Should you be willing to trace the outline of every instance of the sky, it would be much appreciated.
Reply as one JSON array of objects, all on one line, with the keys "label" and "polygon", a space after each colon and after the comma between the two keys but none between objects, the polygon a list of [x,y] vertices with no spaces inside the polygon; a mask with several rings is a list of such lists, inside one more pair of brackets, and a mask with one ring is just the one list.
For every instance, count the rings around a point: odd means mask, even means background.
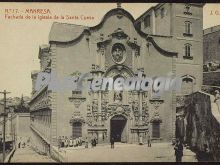
[{"label": "sky", "polygon": [[[116,7],[116,3],[77,3],[8,3],[0,3],[0,74],[0,91],[6,90],[11,92],[9,97],[19,97],[23,94],[25,96],[30,96],[32,88],[31,71],[40,69],[39,61],[38,59],[39,45],[48,44],[48,38],[51,26],[54,21],[59,22],[63,22],[90,26],[94,26],[99,23],[106,12]],[[203,29],[217,25],[220,25],[220,3],[218,4],[206,4],[203,9]],[[138,17],[153,5],[157,5],[154,3],[122,3],[122,7],[133,15],[134,19]],[[46,9],[45,13],[47,13],[49,8],[50,13],[44,15],[53,16],[53,19],[39,19],[43,14],[25,13],[27,9],[29,11],[31,9]],[[93,17],[94,19],[90,20],[72,19],[66,20],[67,15],[80,18],[82,17]],[[9,16],[13,15],[20,16],[19,19],[8,19],[5,15]],[[55,15],[60,17],[61,15],[65,17],[65,20],[61,19],[54,19]],[[20,19],[22,15],[24,19]],[[4,96],[0,95],[0,99]],[[28,15],[32,18],[26,17]]]}]

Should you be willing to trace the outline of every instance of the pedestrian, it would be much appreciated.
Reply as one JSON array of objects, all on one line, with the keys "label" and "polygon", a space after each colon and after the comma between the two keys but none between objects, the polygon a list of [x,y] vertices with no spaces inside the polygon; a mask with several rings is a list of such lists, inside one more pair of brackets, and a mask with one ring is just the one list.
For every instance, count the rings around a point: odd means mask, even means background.
[{"label": "pedestrian", "polygon": [[62,144],[61,136],[59,136],[58,139],[58,149],[60,149]]},{"label": "pedestrian", "polygon": [[76,138],[76,146],[79,146],[79,140],[80,139]]},{"label": "pedestrian", "polygon": [[176,143],[174,149],[175,150],[176,162],[182,162],[183,150],[183,146],[180,140],[178,139],[177,138]]},{"label": "pedestrian", "polygon": [[73,146],[76,147],[77,145],[76,139],[74,139],[73,142]]},{"label": "pedestrian", "polygon": [[18,148],[20,148],[21,142],[18,143]]},{"label": "pedestrian", "polygon": [[149,133],[148,134],[147,139],[148,147],[151,147],[151,137]]},{"label": "pedestrian", "polygon": [[143,139],[141,135],[139,137],[139,145],[143,145]]},{"label": "pedestrian", "polygon": [[65,136],[64,145],[65,148],[69,147],[68,146],[68,140],[67,136]]},{"label": "pedestrian", "polygon": [[80,136],[79,139],[79,146],[82,146],[82,140]]},{"label": "pedestrian", "polygon": [[96,148],[97,141],[98,141],[96,137],[94,139],[94,145]]},{"label": "pedestrian", "polygon": [[91,143],[92,149],[94,146],[94,138],[92,136]]},{"label": "pedestrian", "polygon": [[111,148],[114,149],[114,137],[112,137],[110,141],[111,145]]},{"label": "pedestrian", "polygon": [[64,136],[62,136],[61,141],[61,148],[64,147],[64,143],[65,139]]},{"label": "pedestrian", "polygon": [[73,147],[73,140],[71,136],[69,142],[69,147]]},{"label": "pedestrian", "polygon": [[85,148],[88,148],[88,138],[86,136],[85,143]]},{"label": "pedestrian", "polygon": [[213,161],[213,158],[210,150],[207,144],[204,144],[205,158],[207,159],[204,161],[209,161],[207,162]]},{"label": "pedestrian", "polygon": [[203,149],[197,153],[197,157],[198,161],[205,162],[209,162],[213,161],[212,154],[210,153],[210,149],[209,149],[207,144],[204,144]]},{"label": "pedestrian", "polygon": [[214,102],[215,102],[220,99],[220,94],[219,90],[215,90],[215,98]]}]

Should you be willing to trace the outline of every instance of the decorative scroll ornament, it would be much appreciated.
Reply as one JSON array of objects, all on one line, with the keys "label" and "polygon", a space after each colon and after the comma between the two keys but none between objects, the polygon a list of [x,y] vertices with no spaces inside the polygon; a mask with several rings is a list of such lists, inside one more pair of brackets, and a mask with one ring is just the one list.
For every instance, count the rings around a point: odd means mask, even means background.
[{"label": "decorative scroll ornament", "polygon": [[72,97],[68,99],[72,102],[73,102],[76,108],[80,108],[79,107],[81,104],[83,102],[87,99],[85,98],[74,98]]},{"label": "decorative scroll ornament", "polygon": [[150,103],[153,104],[154,108],[157,110],[159,107],[164,101],[165,100],[152,99],[154,100],[150,100]]},{"label": "decorative scroll ornament", "polygon": [[138,125],[139,119],[139,105],[137,101],[134,101],[132,104],[132,108],[135,121],[135,125]]},{"label": "decorative scroll ornament", "polygon": [[118,29],[114,31],[111,35],[112,37],[120,40],[120,39],[124,39],[128,37],[128,35],[124,33],[124,31],[120,28],[118,28]]},{"label": "decorative scroll ornament", "polygon": [[181,107],[185,105],[185,97],[183,96],[177,96],[176,99],[176,105],[177,107]]},{"label": "decorative scroll ornament", "polygon": [[142,117],[143,125],[148,125],[149,121],[149,111],[148,113],[149,109],[149,106],[148,108],[147,102],[143,102],[142,106],[143,104],[142,111]]},{"label": "decorative scroll ornament", "polygon": [[158,111],[156,110],[154,113],[153,117],[152,117],[150,122],[162,122],[162,119],[161,119]]},{"label": "decorative scroll ornament", "polygon": [[43,93],[39,94],[39,98],[38,96],[32,104],[30,108],[31,111],[42,109],[47,108],[51,108],[52,103],[51,102],[51,96],[47,93],[49,92],[41,92]]},{"label": "decorative scroll ornament", "polygon": [[107,118],[107,104],[108,102],[104,100],[101,105],[102,108],[101,113],[101,117],[102,121],[105,121]]},{"label": "decorative scroll ornament", "polygon": [[85,121],[83,117],[81,115],[79,111],[75,111],[73,114],[72,118],[70,120],[70,124],[77,122],[84,123],[85,123]]},{"label": "decorative scroll ornament", "polygon": [[107,114],[106,118],[108,118],[115,115],[120,115],[120,114],[130,118],[131,119],[130,113],[131,111],[129,105],[121,105],[111,104],[110,106],[109,104],[107,108],[108,112],[107,110]]},{"label": "decorative scroll ornament", "polygon": [[185,9],[184,14],[187,15],[192,15],[192,13],[190,11],[191,5],[188,3],[185,4]]},{"label": "decorative scroll ornament", "polygon": [[76,108],[80,108],[78,107],[80,106],[82,102],[86,101],[86,98],[81,96],[81,94],[73,94],[72,97],[69,97],[69,100],[74,103],[74,104]]},{"label": "decorative scroll ornament", "polygon": [[154,108],[155,108],[152,118],[151,117],[151,122],[162,122],[162,121],[160,117],[158,109],[160,105],[165,101],[163,100],[153,99],[155,100],[150,100],[150,103],[153,104]]}]

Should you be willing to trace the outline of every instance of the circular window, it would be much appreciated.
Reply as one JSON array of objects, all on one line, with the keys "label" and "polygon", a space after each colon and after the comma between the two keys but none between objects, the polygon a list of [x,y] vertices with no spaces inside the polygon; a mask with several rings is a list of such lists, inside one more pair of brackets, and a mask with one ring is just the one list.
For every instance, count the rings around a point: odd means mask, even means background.
[{"label": "circular window", "polygon": [[113,45],[112,48],[112,53],[111,51],[112,55],[112,58],[114,62],[120,64],[124,62],[126,58],[125,47],[123,44],[117,43]]}]

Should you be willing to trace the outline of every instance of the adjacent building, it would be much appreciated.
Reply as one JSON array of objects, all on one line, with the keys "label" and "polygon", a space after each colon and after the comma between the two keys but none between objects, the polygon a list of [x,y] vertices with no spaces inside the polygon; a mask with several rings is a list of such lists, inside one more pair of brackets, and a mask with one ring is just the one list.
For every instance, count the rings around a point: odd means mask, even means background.
[{"label": "adjacent building", "polygon": [[212,27],[208,28],[203,31],[203,40],[204,48],[203,46],[204,56],[204,64],[207,64],[209,62],[214,62],[220,64],[220,25],[219,25]]},{"label": "adjacent building", "polygon": [[[58,137],[63,136],[76,138],[81,137],[91,137],[96,136],[99,143],[109,143],[111,137],[114,137],[115,141],[127,143],[137,143],[141,135],[145,143],[148,134],[156,141],[170,141],[176,137],[176,115],[183,115],[184,105],[184,96],[188,95],[201,89],[202,81],[203,53],[203,33],[202,29],[203,25],[203,4],[187,3],[160,3],[147,11],[135,20],[132,15],[121,7],[113,9],[106,13],[100,23],[93,27],[89,27],[78,25],[54,22],[49,35],[49,44],[40,46],[39,50],[40,70],[32,72],[31,76],[33,84],[32,98],[30,102],[31,118],[32,142],[36,149],[48,154],[51,150],[51,147],[58,146]],[[95,91],[55,91],[49,90],[47,84],[43,85],[40,89],[36,90],[35,86],[37,78],[39,72],[52,73],[56,73],[59,78],[70,76],[79,75],[85,73],[91,73],[96,78],[111,77],[115,79],[119,77],[124,78],[135,77],[141,71],[143,77],[168,76],[166,75],[178,76],[182,78],[182,88],[180,92],[173,90],[168,91],[159,97],[154,97],[151,91]]]}]

